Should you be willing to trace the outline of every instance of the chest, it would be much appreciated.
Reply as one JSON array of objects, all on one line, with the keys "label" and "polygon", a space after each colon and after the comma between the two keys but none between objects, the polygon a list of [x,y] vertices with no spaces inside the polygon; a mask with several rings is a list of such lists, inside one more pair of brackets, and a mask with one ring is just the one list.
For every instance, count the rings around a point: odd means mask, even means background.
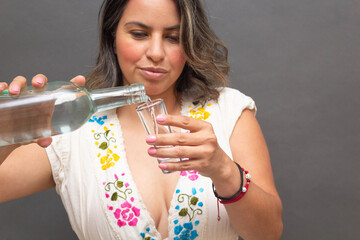
[{"label": "chest", "polygon": [[158,167],[157,159],[148,155],[147,150],[150,146],[145,141],[146,136],[141,126],[131,128],[123,126],[122,131],[125,149],[126,159],[134,181],[141,196],[157,227],[162,227],[158,225],[162,222],[166,223],[165,229],[167,229],[167,220],[163,222],[162,218],[167,218],[171,202],[180,174],[178,173],[164,174]]}]

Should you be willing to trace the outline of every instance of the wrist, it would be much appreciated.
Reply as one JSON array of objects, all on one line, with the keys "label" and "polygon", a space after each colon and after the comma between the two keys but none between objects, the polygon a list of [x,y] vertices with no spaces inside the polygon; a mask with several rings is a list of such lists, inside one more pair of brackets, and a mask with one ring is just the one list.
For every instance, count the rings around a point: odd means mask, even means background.
[{"label": "wrist", "polygon": [[217,194],[222,198],[226,198],[234,196],[239,190],[242,186],[241,187],[243,181],[244,183],[244,176],[242,176],[240,166],[230,159],[229,160],[229,161],[220,168],[217,175],[211,178]]}]

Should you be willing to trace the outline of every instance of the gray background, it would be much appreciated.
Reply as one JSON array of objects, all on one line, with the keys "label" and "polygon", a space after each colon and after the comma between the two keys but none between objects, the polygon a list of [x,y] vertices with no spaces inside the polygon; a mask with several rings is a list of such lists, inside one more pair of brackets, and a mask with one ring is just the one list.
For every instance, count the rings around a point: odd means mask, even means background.
[{"label": "gray background", "polygon": [[[360,100],[357,92],[360,88],[360,30],[360,0],[205,0],[212,27],[229,47],[229,57],[232,68],[230,76],[230,85],[253,97],[257,103],[258,111],[257,118],[261,125],[269,147],[277,187],[283,202],[284,233],[282,239],[360,239],[360,175],[358,171],[360,164],[360,130],[358,126],[360,115]],[[35,0],[0,0],[0,80],[8,82],[18,74],[30,78],[37,73],[44,73],[52,80],[67,80],[78,74],[86,74],[95,62],[97,45],[97,17],[100,1],[70,0],[55,1]],[[68,222],[66,214],[59,198],[53,189],[46,192],[0,205],[0,239],[76,239]]]}]

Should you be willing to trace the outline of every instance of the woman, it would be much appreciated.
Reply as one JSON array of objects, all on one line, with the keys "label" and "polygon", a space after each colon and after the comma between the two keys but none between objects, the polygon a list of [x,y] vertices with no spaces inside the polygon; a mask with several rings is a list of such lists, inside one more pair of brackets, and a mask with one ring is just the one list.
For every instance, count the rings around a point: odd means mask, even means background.
[{"label": "woman", "polygon": [[[0,155],[2,163],[0,169],[0,202],[8,201],[54,187],[61,197],[73,228],[80,239],[235,239],[239,236],[245,239],[279,239],[282,233],[281,202],[274,184],[268,151],[259,126],[254,116],[256,109],[252,99],[233,89],[224,88],[228,69],[226,48],[210,29],[199,0],[132,0],[124,1],[107,0],[103,3],[100,48],[97,65],[87,78],[88,88],[98,88],[137,83],[144,83],[147,93],[152,99],[164,98],[169,115],[157,117],[158,124],[172,125],[175,129],[185,129],[171,134],[146,137],[133,105],[96,114],[86,125],[76,132],[55,137],[51,144],[51,139],[42,139],[33,144],[0,148]],[[26,84],[25,78],[17,76],[9,86],[10,94],[18,94],[20,87]],[[157,164],[156,157],[185,158],[182,162]],[[36,75],[31,82],[36,87],[43,86],[47,80],[44,75]],[[83,85],[86,80],[79,75],[72,80]],[[152,145],[161,146],[173,145],[176,147],[156,149]],[[20,175],[29,180],[25,183],[15,177]],[[242,168],[248,170],[252,177],[249,185],[248,176]],[[160,169],[169,170],[172,174],[163,174]],[[12,189],[6,186],[11,181]],[[8,87],[3,83],[2,90]]]}]

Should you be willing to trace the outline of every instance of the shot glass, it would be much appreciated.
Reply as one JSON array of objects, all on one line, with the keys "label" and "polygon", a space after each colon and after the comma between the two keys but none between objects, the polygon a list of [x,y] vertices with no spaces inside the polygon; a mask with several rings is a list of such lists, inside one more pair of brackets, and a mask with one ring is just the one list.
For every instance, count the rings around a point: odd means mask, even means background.
[{"label": "shot glass", "polygon": [[[158,115],[162,115],[167,114],[166,108],[163,99],[157,99],[142,104],[137,107],[136,110],[138,114],[144,128],[148,135],[157,135],[167,133],[172,133],[172,129],[171,126],[161,125],[157,124],[156,118]],[[157,158],[158,163],[169,162],[179,161],[182,159],[176,158],[177,159],[171,158]],[[152,146],[156,148],[169,147],[173,147],[172,145],[168,146],[156,146]],[[165,170],[161,170],[166,174],[172,172]]]}]

